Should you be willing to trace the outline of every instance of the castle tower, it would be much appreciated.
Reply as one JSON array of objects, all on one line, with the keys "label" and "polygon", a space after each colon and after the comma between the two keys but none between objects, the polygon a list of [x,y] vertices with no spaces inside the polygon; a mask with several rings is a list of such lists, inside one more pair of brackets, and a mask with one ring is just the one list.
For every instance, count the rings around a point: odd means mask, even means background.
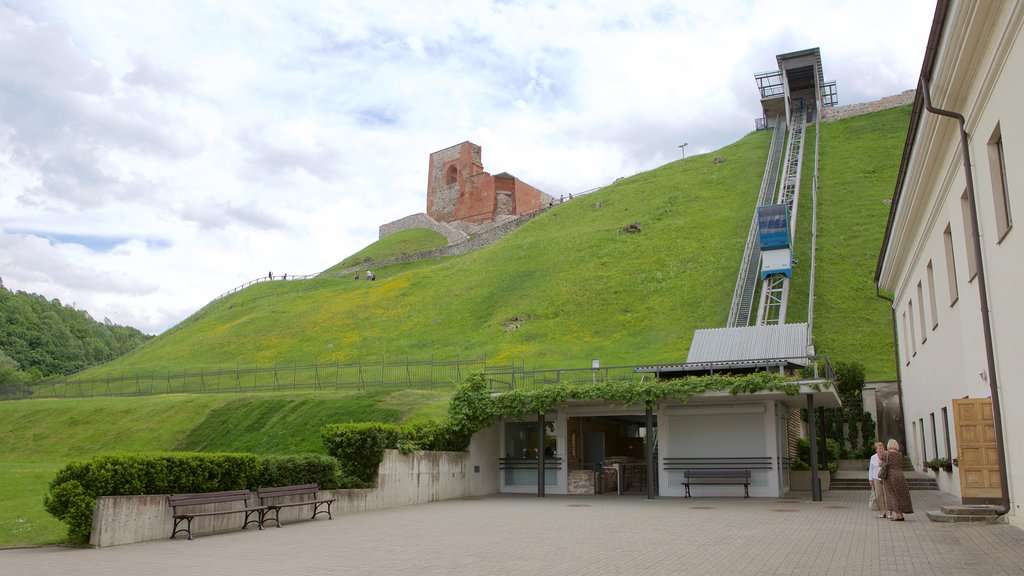
[{"label": "castle tower", "polygon": [[457,219],[456,212],[461,198],[465,204],[465,199],[470,188],[470,178],[483,172],[481,147],[467,141],[430,154],[428,171],[427,214],[435,220],[447,222]]},{"label": "castle tower", "polygon": [[518,216],[532,212],[553,203],[553,198],[505,172],[493,176],[483,170],[481,147],[468,141],[433,153],[429,156],[427,203],[427,215],[437,221],[446,222],[461,221],[469,223],[493,222],[497,218],[503,216]]}]

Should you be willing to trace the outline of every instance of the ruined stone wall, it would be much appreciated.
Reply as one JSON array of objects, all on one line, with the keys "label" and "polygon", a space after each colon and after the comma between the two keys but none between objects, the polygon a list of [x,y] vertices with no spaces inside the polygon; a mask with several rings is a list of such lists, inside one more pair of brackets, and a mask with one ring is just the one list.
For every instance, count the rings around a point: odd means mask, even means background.
[{"label": "ruined stone wall", "polygon": [[465,192],[459,199],[452,220],[465,220],[471,222],[489,221],[493,219],[495,206],[495,178],[487,172],[481,172],[471,176],[465,186]]},{"label": "ruined stone wall", "polygon": [[895,107],[913,103],[915,96],[915,90],[908,90],[899,94],[882,98],[876,101],[863,103],[831,107],[827,107],[823,109],[822,117],[823,121],[827,122],[884,110]]},{"label": "ruined stone wall", "polygon": [[425,259],[465,254],[488,246],[507,235],[530,220],[546,211],[547,207],[539,210],[488,228],[482,232],[466,239],[438,249],[409,254],[372,262],[364,262],[357,266],[334,272],[321,276],[344,276],[358,271],[396,263],[407,262]]},{"label": "ruined stone wall", "polygon": [[424,213],[419,213],[379,226],[379,239],[400,231],[417,228],[424,228],[433,230],[443,235],[447,238],[449,244],[460,242],[468,239],[468,235],[461,231],[444,222],[439,222],[431,218]]},{"label": "ruined stone wall", "polygon": [[[473,177],[483,171],[481,160],[482,156],[481,147],[470,142],[465,142],[431,154],[429,162],[427,197],[427,214],[436,220],[449,221],[458,218],[457,212],[463,209],[460,206],[464,200]],[[454,166],[456,177],[453,181],[449,181],[448,172]]]},{"label": "ruined stone wall", "polygon": [[461,145],[457,145],[434,153],[430,155],[429,164],[427,204],[427,213],[439,220],[449,220],[455,209],[459,190],[458,181],[451,184],[445,184],[445,173],[446,165],[458,159],[460,155]]}]

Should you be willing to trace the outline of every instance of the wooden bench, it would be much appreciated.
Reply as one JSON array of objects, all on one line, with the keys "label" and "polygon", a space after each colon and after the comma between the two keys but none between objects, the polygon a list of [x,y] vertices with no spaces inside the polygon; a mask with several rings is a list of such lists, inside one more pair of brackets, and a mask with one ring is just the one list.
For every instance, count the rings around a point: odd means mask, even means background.
[{"label": "wooden bench", "polygon": [[[268,520],[267,515],[272,511],[274,515],[273,520],[281,527],[278,515],[281,508],[313,505],[313,513],[310,519],[315,519],[317,515],[324,513],[332,520],[331,505],[336,499],[318,499],[318,484],[311,484],[263,488],[259,488],[257,492],[261,505],[266,507],[267,511],[264,515],[264,521]],[[312,498],[307,498],[300,501],[274,503],[273,499],[293,496],[312,496]],[[321,508],[326,504],[326,509]]]},{"label": "wooden bench", "polygon": [[688,469],[684,471],[684,477],[685,497],[691,497],[690,488],[691,484],[737,485],[744,485],[745,498],[749,498],[749,488],[751,473],[750,469]]},{"label": "wooden bench", "polygon": [[[249,523],[255,523],[262,531],[264,514],[268,510],[266,506],[248,507],[248,502],[252,494],[250,490],[232,490],[228,491],[187,494],[172,494],[167,496],[167,503],[171,507],[174,520],[171,539],[175,539],[177,533],[186,532],[190,541],[193,537],[191,526],[192,520],[197,517],[245,513],[242,529],[246,529]],[[246,507],[207,511],[187,512],[179,512],[179,508],[231,502],[244,502]],[[183,521],[186,522],[186,528],[178,528]],[[252,519],[254,513],[256,518]]]}]

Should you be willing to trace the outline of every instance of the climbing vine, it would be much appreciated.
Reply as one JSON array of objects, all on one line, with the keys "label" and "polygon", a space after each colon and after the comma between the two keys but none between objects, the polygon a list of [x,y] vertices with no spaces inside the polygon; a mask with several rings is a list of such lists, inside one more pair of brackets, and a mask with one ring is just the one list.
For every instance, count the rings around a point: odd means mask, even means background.
[{"label": "climbing vine", "polygon": [[795,396],[799,390],[799,384],[787,382],[781,374],[770,372],[758,372],[747,375],[719,375],[697,376],[671,380],[646,380],[642,382],[615,380],[596,383],[574,383],[549,386],[529,391],[515,390],[492,397],[487,391],[485,378],[479,374],[469,377],[453,397],[449,409],[449,419],[472,424],[462,429],[475,431],[490,425],[497,416],[520,416],[547,411],[570,400],[601,400],[624,406],[640,405],[652,407],[664,399],[672,399],[686,403],[692,396],[708,392],[725,392],[734,394],[776,391]]}]

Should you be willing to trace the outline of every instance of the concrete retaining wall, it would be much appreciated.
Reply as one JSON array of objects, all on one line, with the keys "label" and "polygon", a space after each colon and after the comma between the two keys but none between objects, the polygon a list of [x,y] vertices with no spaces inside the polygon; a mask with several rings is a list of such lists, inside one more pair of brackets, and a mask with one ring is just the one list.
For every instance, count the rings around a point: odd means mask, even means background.
[{"label": "concrete retaining wall", "polygon": [[423,228],[435,231],[445,236],[449,244],[459,242],[468,239],[468,235],[462,231],[458,230],[447,223],[434,220],[424,213],[417,213],[379,226],[379,239],[400,231],[419,228]]},{"label": "concrete retaining wall", "polygon": [[[378,470],[378,485],[374,489],[321,491],[320,496],[337,499],[331,510],[334,516],[350,513],[451,499],[482,496],[498,492],[497,468],[493,463],[497,438],[496,430],[490,428],[475,435],[469,452],[415,452],[406,456],[395,450],[387,450]],[[96,499],[90,544],[101,547],[169,538],[173,527],[172,510],[167,506],[166,495],[142,495],[138,496],[104,496]],[[240,529],[245,513],[195,518],[192,525],[193,535]],[[287,508],[280,511],[280,522],[286,523],[310,519],[312,506]],[[251,507],[259,504],[254,494],[249,503]],[[226,504],[216,504],[209,507],[223,510]],[[188,538],[180,533],[176,538]],[[239,502],[235,507],[243,508]]]}]

